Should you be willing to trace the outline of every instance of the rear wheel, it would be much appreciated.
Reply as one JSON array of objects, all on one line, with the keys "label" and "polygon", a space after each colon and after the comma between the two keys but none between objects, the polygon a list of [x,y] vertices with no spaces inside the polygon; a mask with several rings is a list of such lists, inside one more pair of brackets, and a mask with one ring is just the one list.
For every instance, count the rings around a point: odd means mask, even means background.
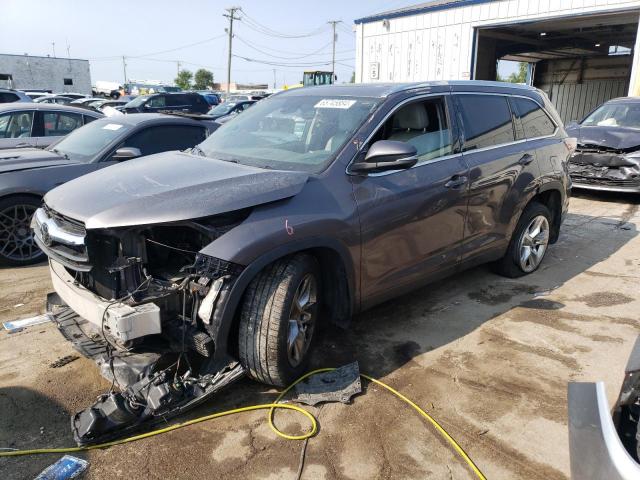
[{"label": "rear wheel", "polygon": [[540,265],[546,253],[550,236],[551,214],[547,207],[537,202],[528,204],[523,212],[514,232],[505,256],[495,264],[495,268],[498,273],[511,278],[519,277],[534,272]]},{"label": "rear wheel", "polygon": [[0,264],[14,266],[30,265],[42,261],[45,257],[44,253],[39,249],[35,243],[30,224],[32,216],[41,203],[39,199],[28,196],[16,196],[0,200]]},{"label": "rear wheel", "polygon": [[300,254],[279,260],[268,266],[252,281],[247,290],[241,309],[239,331],[239,351],[240,361],[254,379],[279,387],[285,386],[298,377],[305,371],[316,331],[320,290],[320,277],[318,263],[311,255]]}]

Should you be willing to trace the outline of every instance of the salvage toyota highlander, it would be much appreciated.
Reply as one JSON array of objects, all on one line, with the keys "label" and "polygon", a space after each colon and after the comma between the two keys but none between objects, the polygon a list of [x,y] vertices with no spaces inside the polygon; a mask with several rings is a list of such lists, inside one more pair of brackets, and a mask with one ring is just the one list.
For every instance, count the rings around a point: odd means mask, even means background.
[{"label": "salvage toyota highlander", "polygon": [[32,221],[36,242],[48,256],[55,293],[48,296],[49,309],[61,331],[82,353],[94,359],[114,386],[92,406],[72,416],[75,438],[80,444],[100,442],[185,411],[244,374],[271,385],[284,386],[304,372],[318,328],[329,321],[345,326],[352,314],[460,270],[484,262],[493,262],[498,271],[513,278],[537,270],[550,243],[556,242],[568,204],[569,182],[566,163],[574,145],[545,95],[534,88],[488,82],[439,82],[420,84],[327,86],[286,91],[261,101],[189,151],[157,154],[93,173],[50,191]]}]

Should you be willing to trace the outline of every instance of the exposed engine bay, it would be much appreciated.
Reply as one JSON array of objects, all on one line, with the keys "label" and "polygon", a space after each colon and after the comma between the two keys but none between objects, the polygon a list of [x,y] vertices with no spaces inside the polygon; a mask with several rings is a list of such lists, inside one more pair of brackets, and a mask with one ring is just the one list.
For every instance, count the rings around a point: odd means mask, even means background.
[{"label": "exposed engine bay", "polygon": [[181,413],[244,374],[242,367],[232,358],[215,354],[219,319],[216,315],[216,305],[224,299],[243,267],[198,253],[201,249],[239,224],[250,214],[250,208],[201,219],[158,225],[86,230],[82,224],[59,214],[45,206],[36,212],[32,225],[37,243],[49,257],[55,293],[48,297],[48,306],[61,332],[84,355],[97,362],[104,377],[111,381],[111,388],[90,407],[73,416],[72,424],[75,440],[80,444],[99,443]]},{"label": "exposed engine bay", "polygon": [[640,463],[640,337],[638,337],[625,369],[625,375],[618,399],[613,409],[613,421],[619,436],[625,448],[635,461]]}]

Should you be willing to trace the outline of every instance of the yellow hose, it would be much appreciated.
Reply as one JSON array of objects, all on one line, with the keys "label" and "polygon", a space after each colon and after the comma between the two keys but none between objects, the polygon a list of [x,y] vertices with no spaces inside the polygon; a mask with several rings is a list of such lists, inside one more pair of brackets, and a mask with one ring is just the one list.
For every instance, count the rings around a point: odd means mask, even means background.
[{"label": "yellow hose", "polygon": [[[268,419],[270,427],[278,436],[290,440],[303,440],[313,437],[317,432],[317,422],[314,416],[306,410],[295,405],[279,403],[286,394],[298,383],[309,377],[319,373],[332,371],[336,368],[323,368],[309,372],[298,379],[282,391],[273,403],[255,405],[233,409],[208,415],[141,434],[109,442],[87,446],[56,448],[49,448],[9,451],[0,452],[0,457],[7,457],[51,453],[69,453],[99,449],[132,442],[165,433],[194,424],[230,415],[246,412],[265,409],[269,410]],[[482,480],[487,479],[460,445],[446,431],[437,421],[415,403],[393,388],[377,379],[364,374],[359,374],[364,378],[384,388],[409,405],[432,424],[441,436],[445,438],[455,451],[462,458],[477,477]],[[279,430],[272,421],[276,409],[292,410],[301,413],[309,419],[312,428],[301,435],[289,435]]]}]

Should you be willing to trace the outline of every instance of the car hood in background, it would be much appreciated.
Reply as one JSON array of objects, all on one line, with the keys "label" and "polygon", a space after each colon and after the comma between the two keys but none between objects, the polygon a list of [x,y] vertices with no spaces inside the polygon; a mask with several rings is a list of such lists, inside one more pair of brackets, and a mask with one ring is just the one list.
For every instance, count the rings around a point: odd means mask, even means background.
[{"label": "car hood in background", "polygon": [[301,190],[308,178],[307,173],[262,169],[175,151],[162,153],[133,160],[88,174],[54,189],[45,196],[45,203],[52,209],[71,218],[84,222],[87,229],[122,227],[162,223],[199,218],[250,207],[294,196]]},{"label": "car hood in background", "polygon": [[5,173],[40,168],[64,165],[75,164],[79,162],[68,160],[61,156],[53,152],[35,148],[18,148],[12,149],[0,150],[0,173]]},{"label": "car hood in background", "polygon": [[576,126],[567,128],[567,132],[569,136],[576,137],[579,145],[591,145],[604,147],[609,149],[622,150],[629,150],[640,149],[640,130],[626,127],[602,126]]}]

